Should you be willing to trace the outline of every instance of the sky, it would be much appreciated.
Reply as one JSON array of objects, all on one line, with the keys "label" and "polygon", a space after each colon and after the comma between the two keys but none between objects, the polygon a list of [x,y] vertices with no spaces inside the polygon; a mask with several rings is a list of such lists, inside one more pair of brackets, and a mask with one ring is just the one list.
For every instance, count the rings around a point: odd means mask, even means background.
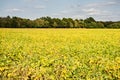
[{"label": "sky", "polygon": [[8,16],[8,15],[12,17],[12,16],[16,16],[24,18],[33,19],[39,18],[42,17],[49,16],[53,18],[64,18],[62,17],[77,19],[84,19],[89,17],[93,17],[95,20],[100,21],[120,21],[120,0],[0,0],[0,16],[3,17]]}]

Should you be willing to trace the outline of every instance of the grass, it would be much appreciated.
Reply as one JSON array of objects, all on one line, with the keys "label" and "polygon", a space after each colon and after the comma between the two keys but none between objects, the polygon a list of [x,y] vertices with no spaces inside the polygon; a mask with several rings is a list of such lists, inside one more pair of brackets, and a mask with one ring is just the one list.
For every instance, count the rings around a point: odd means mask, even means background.
[{"label": "grass", "polygon": [[6,29],[2,28],[4,29],[0,29],[0,79],[6,79],[10,80],[13,79],[17,79],[30,80],[28,79],[37,80],[88,80],[119,80],[120,78],[120,29]]}]

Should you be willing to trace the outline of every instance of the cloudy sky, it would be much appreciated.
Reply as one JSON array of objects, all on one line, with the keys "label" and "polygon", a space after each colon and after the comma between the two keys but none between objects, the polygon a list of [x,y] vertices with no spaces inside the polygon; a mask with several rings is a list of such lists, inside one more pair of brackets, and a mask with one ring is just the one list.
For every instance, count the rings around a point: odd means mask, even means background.
[{"label": "cloudy sky", "polygon": [[11,16],[16,16],[24,18],[35,19],[43,16],[47,16],[60,18],[67,17],[80,19],[84,19],[91,16],[92,18],[93,16],[96,20],[109,21],[111,20],[116,21],[120,20],[120,0],[0,0],[0,16],[2,16],[2,17],[10,15]]}]

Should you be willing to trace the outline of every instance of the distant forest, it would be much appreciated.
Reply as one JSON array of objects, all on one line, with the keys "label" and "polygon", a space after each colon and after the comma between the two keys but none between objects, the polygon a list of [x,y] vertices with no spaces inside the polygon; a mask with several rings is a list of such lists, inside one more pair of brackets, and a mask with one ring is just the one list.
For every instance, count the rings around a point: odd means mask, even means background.
[{"label": "distant forest", "polygon": [[8,17],[0,17],[0,28],[120,28],[120,21],[112,22],[114,21],[97,21],[92,17],[87,18],[83,20],[84,19],[80,19],[64,18],[61,19],[57,18],[53,18],[46,16],[48,17],[44,17],[38,18],[34,20],[26,19],[14,16],[15,17],[6,16]]}]

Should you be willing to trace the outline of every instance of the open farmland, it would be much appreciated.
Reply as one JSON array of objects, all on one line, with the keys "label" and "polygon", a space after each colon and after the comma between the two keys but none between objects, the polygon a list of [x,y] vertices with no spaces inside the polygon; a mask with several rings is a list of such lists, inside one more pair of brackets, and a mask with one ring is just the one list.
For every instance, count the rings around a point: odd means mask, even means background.
[{"label": "open farmland", "polygon": [[4,29],[0,29],[0,79],[9,79],[7,80],[16,79],[25,80],[29,79],[36,80],[88,80],[120,80],[120,29],[6,29],[2,28]]}]

